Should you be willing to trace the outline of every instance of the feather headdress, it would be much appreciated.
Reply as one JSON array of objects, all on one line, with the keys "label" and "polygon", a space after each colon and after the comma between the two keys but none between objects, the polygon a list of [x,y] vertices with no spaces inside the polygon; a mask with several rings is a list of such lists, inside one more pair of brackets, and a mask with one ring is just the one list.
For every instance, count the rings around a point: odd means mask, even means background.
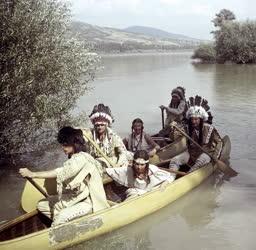
[{"label": "feather headdress", "polygon": [[206,99],[204,99],[200,96],[196,95],[195,97],[190,97],[188,102],[187,103],[187,107],[186,118],[188,119],[192,117],[197,117],[201,118],[206,122],[210,124],[212,124],[212,122],[213,116],[211,115],[210,108]]},{"label": "feather headdress", "polygon": [[111,111],[109,107],[104,105],[105,104],[100,103],[100,104],[94,106],[94,107],[90,115],[89,116],[90,119],[93,124],[102,123],[108,124],[109,125],[114,122],[114,119],[111,113]]}]

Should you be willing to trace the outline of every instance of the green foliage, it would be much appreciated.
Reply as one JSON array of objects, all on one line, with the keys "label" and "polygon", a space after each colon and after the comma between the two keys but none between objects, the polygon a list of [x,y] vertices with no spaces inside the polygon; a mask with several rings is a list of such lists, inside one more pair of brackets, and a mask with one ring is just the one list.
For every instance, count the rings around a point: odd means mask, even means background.
[{"label": "green foliage", "polygon": [[201,44],[194,52],[194,53],[191,58],[194,59],[199,59],[203,62],[215,62],[216,58],[216,52],[213,44]]},{"label": "green foliage", "polygon": [[245,22],[236,22],[226,23],[222,25],[220,31],[215,34],[216,44],[216,55],[218,63],[223,63],[227,61],[238,63],[256,63],[256,22],[252,21],[247,21]]},{"label": "green foliage", "polygon": [[213,22],[215,27],[221,27],[224,23],[228,21],[232,21],[235,20],[236,17],[235,17],[234,13],[229,10],[225,9],[223,9],[218,13],[217,13],[215,18],[211,21]]},{"label": "green foliage", "polygon": [[230,11],[226,9],[222,9],[216,16],[213,20],[214,25],[219,29],[212,32],[214,34],[215,42],[215,47],[199,47],[194,53],[193,58],[198,58],[205,62],[210,61],[208,62],[213,62],[213,55],[215,58],[216,62],[221,63],[229,62],[240,63],[256,63],[256,21],[251,21],[241,22],[235,21],[235,15]]},{"label": "green foliage", "polygon": [[26,145],[37,147],[38,143],[44,144],[51,136],[49,135],[65,122],[73,118],[70,113],[75,106],[76,100],[86,91],[88,81],[93,79],[95,70],[99,59],[95,54],[91,54],[83,43],[73,38],[68,38],[67,34],[70,23],[71,17],[69,6],[62,1],[54,0],[42,0],[38,1],[34,0],[11,0],[0,3],[0,29],[2,36],[0,43],[1,56],[0,63],[1,84],[0,89],[0,102],[1,106],[0,125],[0,154],[12,153],[23,150]]}]

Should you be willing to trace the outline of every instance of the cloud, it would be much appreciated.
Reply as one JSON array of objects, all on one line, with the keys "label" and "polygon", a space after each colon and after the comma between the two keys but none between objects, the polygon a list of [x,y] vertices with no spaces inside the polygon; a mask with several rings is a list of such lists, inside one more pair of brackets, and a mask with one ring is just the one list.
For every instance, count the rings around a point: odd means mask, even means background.
[{"label": "cloud", "polygon": [[186,15],[194,15],[209,16],[213,15],[213,13],[214,11],[212,6],[208,4],[192,4],[187,6],[183,8],[182,8],[177,11],[179,14]]},{"label": "cloud", "polygon": [[160,4],[162,3],[163,4],[170,5],[174,5],[178,4],[182,2],[182,0],[159,0]]},{"label": "cloud", "polygon": [[210,32],[213,28],[211,21],[214,17],[221,9],[226,8],[234,12],[238,19],[255,18],[255,11],[256,3],[252,0],[225,0],[225,2],[222,0],[195,0],[191,1],[181,0],[70,0],[73,4],[73,13],[74,19],[97,25],[114,27],[118,28],[122,28],[133,25],[141,25],[154,27],[164,29],[170,32],[181,33],[192,36],[206,38],[211,36]]},{"label": "cloud", "polygon": [[89,13],[98,11],[101,12],[115,12],[119,11],[132,12],[138,12],[143,3],[143,0],[128,0],[130,1],[113,0],[73,0],[73,8],[74,12],[88,11]]}]

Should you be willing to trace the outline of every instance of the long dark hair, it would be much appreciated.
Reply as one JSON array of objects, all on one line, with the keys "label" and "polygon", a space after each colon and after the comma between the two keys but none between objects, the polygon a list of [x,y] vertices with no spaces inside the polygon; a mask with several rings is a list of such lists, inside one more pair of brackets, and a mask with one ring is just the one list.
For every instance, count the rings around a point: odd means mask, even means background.
[{"label": "long dark hair", "polygon": [[[131,145],[132,149],[131,147],[132,152],[137,151],[139,146],[142,142],[143,134],[144,124],[142,120],[143,119],[137,118],[133,120],[131,130],[132,130],[131,137]],[[140,139],[137,145],[134,145],[135,150],[133,149],[133,145],[135,140],[135,136],[133,132],[134,127],[135,123],[140,123],[142,126],[142,130],[140,135]]]},{"label": "long dark hair", "polygon": [[[203,123],[204,123],[202,118],[200,118],[199,131],[199,139],[198,143],[201,147],[203,143]],[[192,137],[193,128],[191,120],[191,118],[189,118],[188,123],[188,128],[189,136]],[[189,139],[189,143],[188,141],[189,145],[191,143]]]},{"label": "long dark hair", "polygon": [[73,146],[74,150],[74,153],[78,153],[84,151],[82,152],[87,152],[87,147],[85,141],[83,137],[83,133],[81,129],[75,129],[69,126],[67,126],[60,129],[57,136],[57,141],[62,145],[69,146]]},{"label": "long dark hair", "polygon": [[[141,158],[145,160],[146,161],[150,160],[149,159],[149,156],[147,152],[148,151],[143,150],[139,150],[134,153],[134,158],[132,167],[134,175],[135,178],[136,176],[136,172],[134,164],[135,166],[135,160]],[[148,176],[149,168],[149,163],[150,162],[146,163],[145,173],[147,177]],[[147,180],[148,181],[149,181],[148,177]]]}]

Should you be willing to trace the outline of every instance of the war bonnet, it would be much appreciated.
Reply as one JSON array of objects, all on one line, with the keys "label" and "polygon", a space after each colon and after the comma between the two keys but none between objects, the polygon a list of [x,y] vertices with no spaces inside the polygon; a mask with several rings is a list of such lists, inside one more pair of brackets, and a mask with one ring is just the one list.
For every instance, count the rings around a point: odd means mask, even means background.
[{"label": "war bonnet", "polygon": [[210,108],[208,105],[208,101],[200,96],[196,95],[194,99],[194,97],[190,97],[188,102],[187,103],[187,107],[186,118],[188,119],[192,117],[197,117],[203,119],[203,121],[208,123],[211,124],[212,122],[213,117],[212,116],[210,111],[209,113]]},{"label": "war bonnet", "polygon": [[91,121],[94,125],[98,123],[103,123],[107,125],[109,125],[113,123],[114,121],[114,119],[111,113],[111,111],[109,107],[104,105],[105,104],[100,103],[100,104],[94,106],[94,107],[89,117]]}]

